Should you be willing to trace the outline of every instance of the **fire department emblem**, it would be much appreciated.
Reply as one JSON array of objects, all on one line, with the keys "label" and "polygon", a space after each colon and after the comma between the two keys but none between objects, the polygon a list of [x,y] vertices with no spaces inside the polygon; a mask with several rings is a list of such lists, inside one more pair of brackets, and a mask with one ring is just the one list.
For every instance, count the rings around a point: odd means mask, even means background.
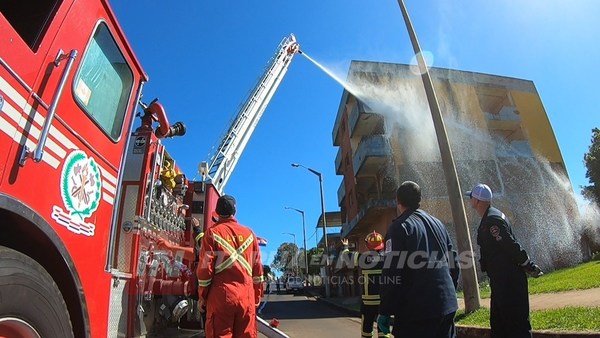
[{"label": "fire department emblem", "polygon": [[491,227],[490,230],[491,235],[497,240],[495,241],[499,241],[503,238],[502,237],[500,234],[500,228],[497,226],[495,225]]},{"label": "fire department emblem", "polygon": [[66,159],[63,168],[61,178],[61,195],[66,211],[57,205],[53,206],[52,218],[72,232],[89,236],[93,236],[95,231],[95,224],[85,222],[85,218],[89,217],[97,210],[101,195],[101,176],[99,168],[94,159],[89,157],[82,151],[76,150],[71,153]]}]

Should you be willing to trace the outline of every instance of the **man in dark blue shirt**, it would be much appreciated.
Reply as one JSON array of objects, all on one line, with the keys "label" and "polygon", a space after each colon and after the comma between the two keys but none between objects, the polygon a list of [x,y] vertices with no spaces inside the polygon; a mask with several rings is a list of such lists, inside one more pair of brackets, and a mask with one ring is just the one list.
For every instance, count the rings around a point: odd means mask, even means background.
[{"label": "man in dark blue shirt", "polygon": [[454,317],[457,310],[456,287],[459,275],[458,258],[445,227],[439,220],[420,209],[421,193],[419,185],[411,181],[401,183],[396,195],[399,216],[391,224],[385,237],[385,260],[381,287],[380,320],[394,314],[394,323],[392,332],[395,337],[417,337],[422,338],[455,337]]}]

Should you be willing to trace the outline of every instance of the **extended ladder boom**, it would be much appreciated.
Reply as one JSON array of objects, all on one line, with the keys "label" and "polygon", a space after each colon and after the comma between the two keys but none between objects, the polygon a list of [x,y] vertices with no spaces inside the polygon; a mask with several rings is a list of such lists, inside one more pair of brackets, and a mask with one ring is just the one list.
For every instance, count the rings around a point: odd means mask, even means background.
[{"label": "extended ladder boom", "polygon": [[276,53],[268,64],[264,73],[257,83],[247,100],[242,106],[229,128],[221,140],[218,149],[212,156],[208,165],[201,165],[200,171],[205,181],[210,180],[220,194],[224,188],[244,149],[267,106],[282,80],[294,55],[300,53],[299,46],[293,34],[283,39],[279,45]]}]

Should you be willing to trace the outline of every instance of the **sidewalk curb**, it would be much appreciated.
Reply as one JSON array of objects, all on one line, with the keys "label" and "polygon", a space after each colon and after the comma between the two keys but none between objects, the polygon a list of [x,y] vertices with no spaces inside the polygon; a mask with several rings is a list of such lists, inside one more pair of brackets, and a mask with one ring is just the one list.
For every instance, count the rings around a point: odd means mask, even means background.
[{"label": "sidewalk curb", "polygon": [[[600,338],[600,333],[596,332],[569,332],[533,331],[533,338]],[[489,338],[491,337],[489,328],[478,327],[470,326],[456,325],[457,338]],[[320,296],[307,293],[307,296],[315,299],[350,315],[354,317],[361,317],[360,312],[345,307],[321,298]]]},{"label": "sidewalk curb", "polygon": [[[600,337],[600,333],[586,332],[561,332],[539,331],[533,331],[533,338],[591,338],[595,337],[596,338]],[[457,325],[456,328],[458,338],[490,338],[490,329],[488,328],[477,327]]]}]

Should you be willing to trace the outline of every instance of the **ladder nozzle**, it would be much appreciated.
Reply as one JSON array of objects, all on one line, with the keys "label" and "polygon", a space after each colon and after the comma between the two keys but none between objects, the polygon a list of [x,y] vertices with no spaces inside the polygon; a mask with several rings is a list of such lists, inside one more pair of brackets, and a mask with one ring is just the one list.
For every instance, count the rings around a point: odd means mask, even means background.
[{"label": "ladder nozzle", "polygon": [[292,55],[296,53],[301,53],[301,52],[299,48],[299,44],[296,42],[292,42],[288,47],[286,51],[288,55]]},{"label": "ladder nozzle", "polygon": [[290,35],[287,41],[288,43],[288,47],[287,45],[286,51],[288,55],[292,55],[296,53],[301,53],[300,50],[300,46],[296,39],[294,34],[290,34]]}]

